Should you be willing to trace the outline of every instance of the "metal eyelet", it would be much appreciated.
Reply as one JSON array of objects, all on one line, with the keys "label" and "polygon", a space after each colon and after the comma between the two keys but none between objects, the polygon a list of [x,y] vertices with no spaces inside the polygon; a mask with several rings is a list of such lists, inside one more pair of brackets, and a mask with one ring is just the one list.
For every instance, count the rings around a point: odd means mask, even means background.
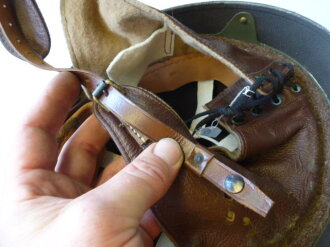
[{"label": "metal eyelet", "polygon": [[294,86],[290,87],[290,89],[293,93],[297,94],[301,92],[302,91],[302,87],[298,84],[294,84]]},{"label": "metal eyelet", "polygon": [[271,102],[273,105],[278,106],[282,104],[283,100],[282,101],[282,96],[276,95],[272,98]]},{"label": "metal eyelet", "polygon": [[258,116],[262,114],[262,109],[260,107],[256,106],[252,108],[251,111],[252,115],[254,116]]}]

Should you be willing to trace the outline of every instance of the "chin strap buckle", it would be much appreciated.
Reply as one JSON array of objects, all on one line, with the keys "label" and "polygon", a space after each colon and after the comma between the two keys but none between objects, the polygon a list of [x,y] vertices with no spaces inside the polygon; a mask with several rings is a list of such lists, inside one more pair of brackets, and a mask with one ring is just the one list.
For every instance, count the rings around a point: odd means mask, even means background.
[{"label": "chin strap buckle", "polygon": [[109,87],[113,87],[114,88],[122,94],[126,95],[125,94],[125,90],[118,84],[110,80],[103,80],[96,88],[93,92],[92,94],[93,98],[93,101],[100,105],[102,108],[108,112],[110,111],[103,105],[99,99],[103,96],[103,95],[108,96],[109,93],[108,92]]}]

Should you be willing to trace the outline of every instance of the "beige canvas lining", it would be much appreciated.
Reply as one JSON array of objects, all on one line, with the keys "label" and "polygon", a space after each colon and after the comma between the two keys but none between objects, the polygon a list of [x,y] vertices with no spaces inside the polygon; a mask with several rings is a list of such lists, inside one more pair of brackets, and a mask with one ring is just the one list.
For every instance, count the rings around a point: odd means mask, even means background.
[{"label": "beige canvas lining", "polygon": [[142,42],[148,38],[155,31],[165,25],[179,37],[186,45],[181,46],[182,50],[175,49],[174,55],[180,55],[182,51],[187,49],[192,50],[187,45],[200,52],[216,59],[224,64],[240,77],[252,82],[252,79],[247,76],[235,61],[230,61],[222,55],[219,54],[203,43],[188,30],[183,28],[173,19],[159,11],[134,0],[101,0],[97,1],[85,0],[76,1],[74,0],[62,0],[62,18],[68,44],[73,62],[76,67],[92,71],[101,75],[105,75],[106,69],[117,54],[121,51],[129,47]]},{"label": "beige canvas lining", "polygon": [[150,37],[145,40],[119,52],[117,56],[113,59],[107,70],[107,74],[109,78],[117,83],[122,84],[128,85],[137,86],[149,64],[168,56],[173,56],[175,35],[165,26],[152,33]]}]

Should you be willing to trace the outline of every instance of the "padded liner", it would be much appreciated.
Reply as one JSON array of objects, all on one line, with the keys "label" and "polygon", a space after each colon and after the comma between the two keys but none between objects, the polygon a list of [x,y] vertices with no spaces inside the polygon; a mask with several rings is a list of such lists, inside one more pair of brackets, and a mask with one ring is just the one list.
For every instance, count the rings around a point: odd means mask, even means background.
[{"label": "padded liner", "polygon": [[[239,12],[246,11],[252,14],[256,20],[257,30],[259,41],[277,49],[285,53],[296,60],[308,70],[315,78],[329,97],[330,93],[330,83],[328,82],[330,77],[330,32],[316,23],[304,17],[289,11],[265,5],[251,3],[215,2],[204,3],[182,6],[166,10],[166,12],[190,28],[199,33],[214,34],[220,32],[231,18]],[[315,247],[328,247],[330,242],[330,225],[329,225],[318,243]]]}]

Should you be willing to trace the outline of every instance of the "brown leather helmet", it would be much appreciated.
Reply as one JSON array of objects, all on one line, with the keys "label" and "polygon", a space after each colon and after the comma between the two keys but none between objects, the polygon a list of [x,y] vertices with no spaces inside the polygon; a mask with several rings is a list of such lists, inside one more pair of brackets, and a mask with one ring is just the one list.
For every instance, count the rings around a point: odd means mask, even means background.
[{"label": "brown leather helmet", "polygon": [[[123,157],[128,163],[151,142],[164,137],[174,137],[181,145],[185,154],[185,165],[167,195],[153,207],[153,211],[170,239],[178,246],[313,246],[328,222],[329,216],[329,131],[327,127],[330,111],[328,99],[315,79],[302,65],[284,53],[259,43],[238,39],[236,30],[229,27],[250,26],[252,20],[246,13],[235,16],[226,29],[217,35],[204,29],[193,31],[176,19],[193,18],[194,13],[211,13],[215,9],[222,10],[215,4],[188,7],[172,10],[168,16],[133,0],[118,1],[114,0],[85,1],[62,0],[62,13],[69,46],[75,67],[95,73],[70,70],[81,78],[86,94],[94,103],[94,113],[108,131]],[[54,70],[37,57],[27,53],[9,38],[15,37],[5,28],[7,47],[14,47],[19,56],[43,68]],[[72,131],[75,125],[67,126],[88,113],[85,108],[71,115],[58,140],[63,141],[68,129]],[[199,23],[203,26],[221,18],[221,14],[215,19]],[[106,74],[109,79],[102,82],[98,79]],[[257,11],[257,6],[248,5],[251,11]],[[86,18],[76,19],[82,13]],[[25,35],[17,31],[14,35]],[[9,11],[2,14],[10,15]],[[93,94],[88,93],[94,88]]]}]

